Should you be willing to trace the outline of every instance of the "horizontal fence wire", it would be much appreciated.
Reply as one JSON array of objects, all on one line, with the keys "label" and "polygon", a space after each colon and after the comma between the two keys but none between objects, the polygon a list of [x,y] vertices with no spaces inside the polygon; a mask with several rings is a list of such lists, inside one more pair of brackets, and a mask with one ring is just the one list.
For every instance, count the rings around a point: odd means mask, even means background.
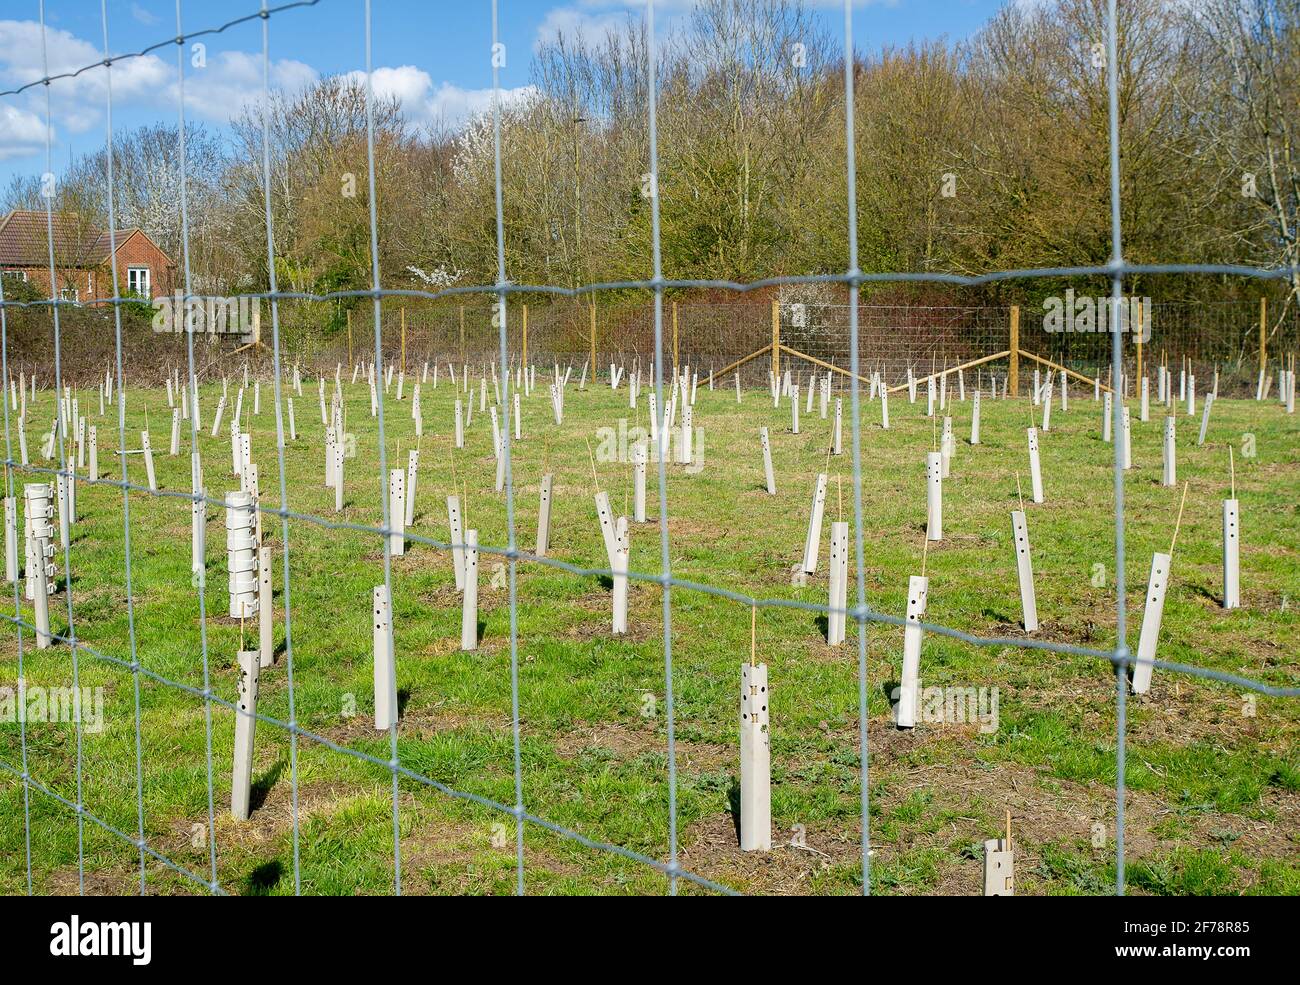
[{"label": "horizontal fence wire", "polygon": [[[652,195],[654,270],[650,279],[575,286],[510,284],[502,250],[500,85],[493,71],[499,282],[429,291],[382,287],[379,274],[372,132],[368,144],[372,288],[319,294],[277,290],[272,269],[271,290],[240,295],[270,302],[280,504],[256,503],[255,510],[282,523],[290,719],[253,712],[250,717],[291,737],[294,889],[301,892],[296,744],[299,737],[388,772],[392,779],[395,892],[401,892],[398,778],[516,818],[517,892],[524,891],[524,823],[534,825],[591,849],[634,861],[664,874],[673,892],[679,879],[725,895],[736,890],[683,869],[677,860],[672,731],[671,588],[711,595],[748,608],[790,608],[851,617],[858,625],[861,694],[865,695],[865,627],[869,622],[904,627],[908,620],[871,609],[863,593],[859,382],[875,372],[890,386],[1009,349],[1012,314],[1008,307],[929,307],[856,304],[858,287],[892,283],[979,285],[1017,279],[1105,276],[1119,299],[1125,278],[1137,275],[1221,274],[1268,281],[1293,277],[1295,269],[1222,264],[1129,264],[1122,259],[1119,207],[1115,0],[1108,0],[1108,39],[1114,257],[1106,265],[995,271],[977,275],[900,272],[868,274],[856,269],[852,124],[853,64],[852,1],[845,0],[845,88],[850,265],[844,273],[769,278],[748,283],[664,278],[659,263],[658,201]],[[669,566],[664,460],[659,460],[662,566],[658,572],[627,571],[628,578],[662,586],[664,601],[665,684],[669,696],[670,842],[667,861],[603,842],[531,813],[524,806],[519,756],[516,562],[547,566],[584,578],[614,575],[610,568],[587,568],[518,549],[514,536],[509,394],[513,367],[525,364],[587,365],[594,380],[602,366],[653,366],[662,429],[664,364],[705,375],[738,373],[746,387],[763,383],[774,366],[769,349],[777,341],[780,365],[797,375],[839,369],[851,399],[859,603],[846,607],[754,596],[673,576]],[[295,365],[323,375],[340,362],[406,363],[497,368],[501,377],[509,541],[477,548],[510,563],[510,631],[516,802],[512,805],[451,787],[400,763],[393,723],[388,761],[307,731],[294,720],[288,522],[293,520],[378,536],[384,547],[385,585],[392,596],[382,386],[378,395],[381,525],[346,523],[288,508],[281,389],[288,384],[290,353]],[[147,856],[214,894],[226,892],[217,879],[215,838],[209,837],[209,873],[194,873],[147,843],[139,785],[140,679],[200,698],[206,720],[208,828],[213,835],[212,705],[249,715],[214,692],[209,681],[202,578],[198,579],[204,673],[201,689],[144,667],[135,649],[129,510],[131,493],[229,507],[224,498],[154,489],[127,481],[124,407],[118,400],[121,481],[80,475],[64,461],[61,441],[56,469],[26,464],[14,457],[9,402],[5,400],[6,492],[13,497],[15,473],[66,478],[73,483],[120,488],[123,493],[125,566],[132,649],[129,660],[103,652],[76,636],[69,557],[64,555],[68,632],[49,636],[69,647],[75,666],[80,654],[131,673],[135,687],[138,829],[133,836],[92,813],[82,799],[81,725],[77,727],[77,796],[71,801],[29,773],[25,721],[20,728],[22,763],[0,766],[22,783],[27,888],[33,891],[30,793],[41,794],[77,816],[79,885],[85,891],[84,821],[89,821],[139,851],[141,893]],[[184,362],[190,392],[218,377],[228,340],[191,331],[124,339],[120,312],[137,298],[8,300],[0,277],[0,369],[5,377],[36,368],[42,346],[53,348],[56,390],[95,382],[114,366],[120,392],[124,351],[150,351],[158,381]],[[1261,350],[1259,314],[1252,301],[1151,305],[1146,363],[1185,366],[1243,392],[1253,385]],[[1117,642],[1113,651],[1021,638],[984,637],[925,621],[922,629],[968,643],[1091,657],[1113,664],[1117,685],[1117,894],[1124,892],[1124,776],[1126,671],[1139,663],[1276,697],[1300,697],[1300,688],[1273,686],[1251,678],[1170,661],[1140,661],[1128,651],[1124,633],[1123,497],[1116,441]],[[1038,310],[1018,318],[1019,347],[1094,378],[1120,379],[1136,372],[1136,345],[1116,332],[1052,332]],[[52,140],[48,85],[98,68],[109,78],[107,149],[112,163],[112,64],[177,45],[180,85],[181,175],[185,177],[182,45],[188,40],[261,19],[265,99],[269,99],[269,36],[272,17],[321,0],[267,6],[201,31],[183,32],[178,2],[176,35],[130,54],[110,56],[106,3],[101,2],[104,59],[0,92],[5,97],[46,85],[47,162]],[[285,333],[344,304],[367,299],[374,305],[370,337],[359,318],[342,333],[281,348]],[[769,288],[779,295],[773,302],[716,303],[667,299],[665,291],[706,288],[738,296]],[[74,362],[64,362],[61,316],[114,328],[113,346],[80,332]],[[866,717],[860,719],[863,893],[870,893]],[[650,164],[655,173],[654,0],[645,11],[648,38]],[[37,628],[23,619],[17,583],[14,614],[2,616],[17,632],[19,682],[24,679],[24,639]],[[1267,342],[1287,349],[1300,341],[1300,321],[1292,311]],[[368,132],[371,108],[371,10],[365,1]],[[186,228],[183,302],[207,300],[192,290]],[[406,531],[406,539],[444,551],[463,546]],[[818,292],[836,286],[850,289],[851,304],[828,302]],[[265,217],[269,260],[275,257],[268,191]],[[653,292],[654,306],[629,302],[628,292]],[[1006,367],[997,359],[984,363],[991,383]],[[191,451],[197,451],[196,413],[191,416]],[[52,204],[45,212],[52,245]],[[57,265],[50,245],[50,283]],[[110,206],[110,238],[117,236]]]}]

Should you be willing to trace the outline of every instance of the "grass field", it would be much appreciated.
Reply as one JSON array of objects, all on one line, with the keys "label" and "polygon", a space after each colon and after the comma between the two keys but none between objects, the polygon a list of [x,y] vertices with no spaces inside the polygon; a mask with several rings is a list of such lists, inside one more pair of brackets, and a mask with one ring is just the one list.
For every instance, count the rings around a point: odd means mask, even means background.
[{"label": "grass field", "polygon": [[[894,729],[888,699],[901,670],[902,629],[871,623],[867,651],[873,892],[979,894],[982,843],[1013,814],[1018,894],[1111,893],[1115,879],[1116,683],[1111,665],[1095,658],[925,636],[923,684],[999,689],[997,729],[957,723]],[[771,672],[773,852],[740,853],[736,839],[738,675],[751,643],[747,605],[679,587],[671,592],[679,847],[683,868],[745,892],[844,894],[861,892],[857,627],[842,648],[825,645],[824,617],[798,608],[760,609],[756,650]],[[669,800],[662,599],[657,583],[632,582],[628,635],[611,636],[609,582],[523,561],[518,566],[519,696],[524,804],[532,813],[596,839],[664,859],[669,848]],[[1149,696],[1128,699],[1126,880],[1134,893],[1300,893],[1300,699],[1243,698],[1242,689],[1157,671]],[[1195,446],[1200,417],[1178,412],[1178,478],[1190,480],[1158,656],[1289,686],[1300,684],[1296,644],[1300,598],[1300,428],[1276,404],[1223,398],[1215,403],[1205,446]],[[805,413],[796,437],[785,400],[701,385],[694,420],[706,437],[702,472],[667,467],[670,558],[674,576],[761,597],[825,603],[828,521],[852,518],[850,418],[845,400],[845,455],[832,458],[821,566],[802,588],[790,582],[802,551],[814,475],[825,467],[830,422]],[[417,542],[392,563],[402,765],[459,790],[514,803],[508,592],[490,585],[494,557],[482,557],[480,650],[459,651],[461,608],[448,553]],[[300,727],[387,760],[389,735],[373,730],[371,588],[384,580],[380,537],[294,519],[289,525],[294,702]],[[1112,447],[1100,439],[1101,406],[1078,386],[1041,441],[1046,503],[1028,508],[1043,639],[1105,649],[1116,641]],[[1009,527],[1019,470],[1029,499],[1025,434],[1032,410],[1024,398],[983,403],[981,445],[968,446],[970,402],[951,404],[958,448],[945,486],[944,540],[928,549],[929,620],[985,637],[1023,636]],[[392,779],[386,770],[302,738],[297,761],[302,892],[334,895],[393,891]],[[556,473],[551,556],[585,567],[605,567],[588,448],[629,412],[626,387],[569,386],[564,427],[555,426],[540,370],[537,391],[523,402],[524,439],[512,445],[518,545],[533,549],[540,475]],[[901,393],[891,399],[891,430],[880,430],[878,403],[862,403],[863,560],[868,604],[902,617],[909,575],[920,573],[925,514],[924,463],[933,423]],[[188,500],[130,493],[135,649],[144,668],[198,689],[204,682],[197,590],[191,585]],[[192,694],[140,678],[143,822],[150,847],[207,879],[208,780],[204,702]],[[514,819],[406,780],[399,787],[403,893],[513,893]],[[211,708],[217,881],[229,893],[293,893],[289,735],[258,724],[254,814],[244,823],[228,813],[234,713]],[[422,388],[426,422],[414,533],[445,541],[452,474],[468,489],[465,515],[485,546],[507,543],[505,496],[494,492],[489,416],[476,410],[462,451],[452,453],[450,386]],[[82,485],[70,556],[75,635],[100,651],[130,659],[121,490]],[[81,796],[88,810],[133,837],[137,827],[135,697],[131,672],[80,653],[80,686],[104,689],[104,729],[82,736]],[[1151,553],[1168,548],[1181,490],[1161,487],[1161,411],[1133,427],[1134,469],[1125,476],[1129,645],[1135,650]],[[646,866],[526,825],[526,889],[531,893],[664,893],[667,879]],[[78,824],[70,808],[34,790],[30,802],[33,891],[78,891]],[[234,701],[241,627],[228,619],[223,515],[208,509],[207,650],[214,692]],[[314,381],[295,402],[299,438],[285,450],[290,510],[334,519]],[[347,461],[345,523],[380,524],[378,444],[365,386],[343,386],[357,456]],[[26,737],[29,774],[72,802],[78,799],[74,725],[30,721]],[[167,456],[169,412],[163,390],[129,390],[128,443],[136,448],[147,408],[161,487],[185,494],[189,487],[188,427],[179,457]],[[86,892],[138,892],[138,851],[88,821],[84,831]],[[1243,533],[1241,610],[1220,608],[1220,502],[1228,493],[1228,444],[1234,446]],[[0,771],[0,892],[26,892],[23,787],[9,770]],[[211,495],[234,489],[228,431],[208,436],[220,386],[205,388],[199,444]],[[261,415],[249,419],[266,507],[280,505],[271,391],[264,383]],[[22,634],[27,686],[71,687],[70,647],[37,651]],[[631,568],[659,572],[658,493],[651,474],[648,524],[632,527]],[[389,466],[415,444],[409,398],[398,404],[395,382],[385,403]],[[259,713],[290,718],[285,652],[262,674]],[[617,512],[630,511],[630,465],[600,461],[595,469]],[[207,891],[150,858],[148,892],[182,894]],[[280,521],[265,517],[276,553],[276,644],[285,638]],[[116,478],[116,407],[100,419],[101,469]],[[27,416],[33,461],[56,398],[44,390]],[[765,494],[757,429],[771,427],[778,494]],[[0,649],[0,686],[16,687],[19,643],[11,626]],[[0,723],[0,759],[20,769],[20,729]],[[63,591],[50,604],[55,633],[67,631]],[[130,457],[131,481],[145,484],[142,458]]]}]

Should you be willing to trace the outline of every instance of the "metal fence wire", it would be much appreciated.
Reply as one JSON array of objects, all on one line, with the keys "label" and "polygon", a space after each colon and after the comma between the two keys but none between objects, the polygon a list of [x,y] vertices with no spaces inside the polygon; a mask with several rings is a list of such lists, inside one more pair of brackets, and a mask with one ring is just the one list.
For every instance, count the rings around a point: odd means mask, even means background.
[{"label": "metal fence wire", "polygon": [[[256,509],[279,520],[283,544],[283,591],[288,720],[255,712],[254,719],[289,734],[294,890],[301,893],[298,743],[305,740],[388,771],[391,778],[395,894],[402,891],[398,780],[410,781],[515,818],[515,891],[525,892],[524,826],[531,825],[660,871],[674,895],[681,879],[724,895],[736,890],[689,871],[679,864],[672,616],[672,590],[707,593],[747,607],[789,607],[820,613],[843,612],[857,622],[857,653],[862,892],[871,892],[867,726],[867,623],[903,626],[907,620],[871,609],[865,596],[859,374],[879,369],[895,380],[906,366],[960,359],[999,343],[1006,313],[998,309],[931,309],[920,319],[914,309],[866,308],[858,302],[862,284],[915,282],[973,285],[1017,278],[1108,276],[1116,304],[1123,295],[1125,277],[1136,274],[1223,274],[1266,280],[1288,278],[1294,271],[1231,265],[1134,265],[1124,261],[1120,204],[1117,90],[1117,0],[1108,3],[1106,36],[1112,219],[1112,259],[1102,266],[998,271],[978,276],[905,272],[865,274],[857,268],[852,0],[843,3],[848,267],[842,274],[774,278],[750,283],[668,279],[662,271],[658,196],[651,195],[653,266],[644,280],[586,284],[576,288],[511,283],[505,262],[499,69],[494,64],[492,105],[497,247],[497,283],[432,291],[386,289],[381,285],[375,197],[371,2],[364,0],[369,225],[372,288],[313,296],[277,289],[272,215],[269,140],[263,115],[262,167],[269,291],[246,296],[270,300],[280,506]],[[527,810],[521,759],[516,571],[519,563],[546,565],[585,577],[614,574],[610,569],[588,569],[520,550],[516,538],[511,443],[512,336],[515,294],[570,299],[573,311],[557,303],[536,327],[537,357],[577,356],[584,312],[603,293],[651,292],[654,307],[605,321],[601,360],[653,359],[659,427],[665,412],[663,367],[684,323],[682,360],[704,371],[751,352],[755,306],[686,304],[665,309],[666,289],[703,288],[738,293],[793,285],[841,285],[849,303],[801,314],[783,313],[787,344],[808,347],[849,370],[857,598],[844,610],[791,600],[759,598],[674,577],[670,564],[665,456],[658,457],[660,570],[628,572],[628,577],[662,586],[668,813],[668,857],[657,858],[588,837]],[[400,762],[396,721],[390,724],[388,760],[343,746],[301,727],[295,719],[289,521],[378,535],[383,546],[384,587],[393,597],[383,387],[378,402],[380,527],[344,523],[290,510],[286,484],[281,352],[281,304],[292,302],[334,302],[346,298],[371,298],[374,318],[373,359],[381,367],[393,341],[381,338],[382,302],[442,302],[441,313],[422,315],[413,325],[429,350],[466,356],[457,301],[465,303],[480,328],[491,312],[474,298],[489,298],[496,309],[500,373],[507,543],[478,549],[508,562],[510,670],[515,798],[510,804],[452,788]],[[83,723],[76,721],[76,798],[72,801],[29,772],[26,722],[20,725],[22,763],[0,763],[22,785],[27,887],[32,892],[31,794],[36,793],[70,810],[77,820],[79,889],[85,893],[85,824],[94,824],[138,851],[141,894],[146,891],[146,863],[153,859],[216,895],[225,892],[217,877],[212,746],[213,705],[249,714],[212,691],[204,581],[197,580],[203,686],[175,681],[143,665],[137,652],[130,513],[131,492],[226,507],[224,498],[155,490],[128,481],[125,454],[120,454],[121,479],[90,479],[70,468],[60,441],[56,469],[24,464],[13,456],[9,400],[4,400],[7,494],[13,496],[16,472],[121,488],[129,655],[108,654],[77,638],[72,591],[65,591],[67,631],[50,637],[69,646],[74,688],[79,690],[80,660],[89,657],[129,674],[134,693],[136,830],[124,832],[87,809],[83,795]],[[202,704],[206,741],[207,871],[193,872],[150,844],[145,835],[140,691],[142,680],[190,695]],[[303,0],[260,9],[217,26],[186,32],[177,1],[176,34],[132,54],[111,55],[106,0],[100,0],[104,59],[71,71],[49,75],[41,4],[43,77],[0,93],[9,98],[41,85],[45,90],[47,171],[52,161],[51,82],[103,70],[105,82],[108,215],[113,284],[118,284],[113,189],[113,65],[176,46],[180,146],[183,291],[186,298],[196,298],[190,264],[184,95],[186,42],[261,20],[263,99],[269,102],[271,20],[288,11],[317,6],[321,0]],[[1126,645],[1124,502],[1121,442],[1115,443],[1116,646],[1111,651],[1036,640],[978,637],[938,624],[920,623],[925,630],[979,646],[1028,648],[1097,658],[1113,664],[1116,689],[1116,894],[1125,890],[1125,763],[1127,671],[1138,662]],[[68,301],[6,301],[0,279],[0,373],[10,378],[8,312],[15,307],[49,306],[57,393],[64,391],[60,314]],[[1210,363],[1225,362],[1249,345],[1244,336],[1223,331],[1231,316],[1223,311],[1198,323],[1199,357]],[[657,175],[655,2],[645,4],[649,168]],[[1154,659],[1151,666],[1279,697],[1300,697],[1300,691],[1195,666]],[[37,628],[22,617],[20,590],[15,582],[14,614],[3,617],[16,628],[19,681],[24,679],[24,639]],[[123,387],[122,307],[134,298],[101,298],[114,306],[116,387]],[[190,392],[201,380],[192,332],[183,333]],[[1118,377],[1126,363],[1121,333],[1110,332],[1109,367]],[[55,283],[53,204],[47,197],[46,221],[51,283]],[[1102,334],[1081,357],[1101,369],[1107,362]],[[118,401],[118,451],[127,450],[124,402]],[[407,539],[449,551],[455,545],[407,532]],[[498,3],[491,3],[493,45],[498,43]],[[190,414],[190,447],[197,451],[197,415]],[[1121,401],[1113,401],[1114,428],[1121,428]],[[70,570],[70,547],[62,557],[65,580]]]}]

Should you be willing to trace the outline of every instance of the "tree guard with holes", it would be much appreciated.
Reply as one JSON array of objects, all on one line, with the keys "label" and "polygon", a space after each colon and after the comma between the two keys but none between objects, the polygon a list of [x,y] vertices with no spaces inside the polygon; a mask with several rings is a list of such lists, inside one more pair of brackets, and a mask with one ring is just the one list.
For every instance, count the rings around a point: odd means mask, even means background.
[{"label": "tree guard with holes", "polygon": [[1163,449],[1163,468],[1162,485],[1172,487],[1177,485],[1176,453],[1175,436],[1175,417],[1171,414],[1165,417]]},{"label": "tree guard with holes", "polygon": [[803,557],[803,569],[805,573],[814,573],[817,568],[827,484],[827,473],[819,473],[816,478]]},{"label": "tree guard with holes", "polygon": [[389,536],[390,552],[393,556],[403,556],[405,552],[405,519],[406,515],[405,494],[405,469],[398,468],[389,470],[389,516],[390,532]]},{"label": "tree guard with holes", "polygon": [[1228,609],[1238,608],[1241,604],[1240,597],[1239,557],[1240,539],[1240,517],[1238,500],[1233,498],[1223,500],[1223,579],[1224,583],[1223,608]]},{"label": "tree guard with holes", "polygon": [[1171,555],[1159,552],[1154,552],[1146,595],[1146,603],[1143,614],[1137,657],[1139,662],[1134,664],[1132,686],[1134,693],[1143,694],[1149,690],[1154,668],[1150,662],[1156,659],[1156,649],[1162,621],[1164,604],[1170,575]]},{"label": "tree guard with holes", "polygon": [[246,491],[234,491],[226,493],[226,538],[227,542],[229,599],[228,614],[232,619],[249,618],[258,612],[256,562],[255,513],[252,494]]},{"label": "tree guard with holes", "polygon": [[456,588],[459,592],[464,590],[464,538],[462,528],[460,502],[459,496],[450,494],[447,498],[447,504],[449,523],[449,535]]},{"label": "tree guard with holes", "polygon": [[896,723],[899,728],[913,728],[916,722],[923,630],[920,623],[925,614],[928,594],[928,577],[910,575],[904,637],[904,649],[898,701],[896,708]]},{"label": "tree guard with holes", "polygon": [[465,532],[464,567],[464,580],[461,637],[461,650],[466,651],[477,651],[478,635],[478,531],[471,528]]},{"label": "tree guard with holes", "polygon": [[1022,604],[1023,624],[1026,633],[1032,633],[1038,629],[1038,618],[1036,604],[1036,595],[1032,569],[1030,544],[1028,536],[1026,517],[1022,510],[1016,510],[1011,512],[1014,548],[1016,553],[1017,571]]},{"label": "tree guard with holes", "polygon": [[844,521],[833,521],[831,525],[829,573],[829,611],[827,617],[827,645],[837,646],[846,640],[846,621],[848,570],[848,523]]},{"label": "tree guard with holes", "polygon": [[648,443],[643,440],[637,442],[633,448],[633,514],[634,522],[641,523],[646,522],[647,473],[648,455]]},{"label": "tree guard with holes", "polygon": [[239,674],[238,695],[235,712],[235,726],[231,802],[231,813],[238,820],[247,820],[250,814],[256,718],[260,671],[260,655],[258,650],[246,650],[238,653]]},{"label": "tree guard with holes", "polygon": [[612,598],[612,632],[616,635],[623,635],[627,633],[627,616],[628,604],[630,537],[628,519],[620,516],[615,523],[616,546],[611,567],[613,573]]},{"label": "tree guard with holes", "polygon": [[941,541],[943,524],[942,483],[942,457],[940,452],[928,452],[926,458],[927,510],[927,539],[931,541]]},{"label": "tree guard with holes", "polygon": [[775,495],[777,491],[771,455],[769,432],[767,427],[760,427],[760,440],[763,458],[766,488],[769,495]]},{"label": "tree guard with holes", "polygon": [[1045,501],[1039,451],[1037,427],[1029,427],[1027,431],[1030,470],[1033,502],[1040,504]]},{"label": "tree guard with holes", "polygon": [[[540,557],[545,557],[549,548],[553,483],[553,473],[546,473],[541,480],[539,494],[539,512],[536,547],[535,553]],[[642,478],[642,498],[644,494],[644,478]],[[642,517],[644,512],[644,504],[642,499],[641,508]]]},{"label": "tree guard with holes", "polygon": [[746,851],[771,851],[770,743],[768,701],[768,667],[765,663],[753,664],[747,662],[742,664],[740,723],[741,762],[740,767],[740,808],[741,850]]},{"label": "tree guard with holes", "polygon": [[378,585],[373,588],[373,671],[375,730],[386,731],[397,722],[397,711],[395,701],[395,654],[391,604],[386,585]]}]

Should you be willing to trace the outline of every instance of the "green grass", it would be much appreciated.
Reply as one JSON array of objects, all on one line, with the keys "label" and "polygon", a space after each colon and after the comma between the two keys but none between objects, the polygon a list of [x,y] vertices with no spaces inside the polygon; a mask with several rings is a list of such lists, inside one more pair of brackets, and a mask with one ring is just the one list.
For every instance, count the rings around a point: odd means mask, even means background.
[{"label": "green grass", "polygon": [[[999,688],[999,728],[929,724],[903,734],[891,726],[888,695],[900,673],[901,629],[871,623],[867,643],[873,890],[894,893],[978,893],[982,839],[996,836],[1012,810],[1019,893],[1108,893],[1114,887],[1115,677],[1109,663],[1093,658],[926,636],[921,665],[924,684]],[[750,614],[745,605],[678,587],[671,594],[679,849],[685,868],[747,892],[852,893],[861,891],[857,633],[832,650],[814,613],[781,607],[758,612],[757,654],[770,665],[774,853],[740,854],[735,841],[738,664],[750,654]],[[609,582],[523,561],[518,567],[518,653],[523,797],[528,811],[593,838],[665,859],[670,835],[662,596],[654,582],[633,582],[628,636],[611,637]],[[1149,698],[1128,698],[1126,855],[1131,890],[1151,893],[1299,892],[1300,701],[1261,697],[1249,708],[1238,688],[1157,671]],[[1178,416],[1179,479],[1191,479],[1158,655],[1294,687],[1300,547],[1298,425],[1274,404],[1223,399],[1215,403],[1207,444],[1195,446],[1199,417]],[[694,422],[706,432],[702,473],[667,466],[672,574],[759,597],[825,603],[827,546],[807,586],[791,586],[790,567],[800,559],[815,472],[826,467],[829,422],[804,413],[798,437],[764,393],[700,388]],[[460,608],[448,553],[417,543],[392,563],[398,686],[405,702],[397,747],[402,764],[456,790],[514,803],[508,592],[490,585],[495,558],[482,558],[480,650],[459,652]],[[295,715],[302,728],[386,760],[390,741],[373,726],[371,588],[384,580],[379,537],[297,520],[288,523]],[[1100,441],[1100,406],[1077,387],[1066,414],[1057,407],[1041,444],[1047,503],[1027,504],[1041,622],[1037,638],[1105,649],[1116,641],[1112,446]],[[1010,535],[1018,470],[1027,491],[1028,400],[984,401],[981,446],[968,446],[970,402],[952,405],[959,445],[945,489],[945,540],[928,548],[929,619],[985,637],[1022,635]],[[388,771],[303,738],[297,748],[302,891],[315,894],[393,891],[392,791]],[[540,372],[538,390],[524,401],[524,439],[512,445],[517,543],[533,548],[540,475],[555,472],[552,556],[580,566],[604,567],[587,445],[634,412],[607,384],[567,392],[565,426],[554,425]],[[901,617],[909,575],[921,573],[928,418],[902,393],[891,400],[892,430],[879,429],[879,405],[863,401],[863,563],[868,604]],[[197,689],[205,684],[198,592],[191,584],[188,501],[130,493],[135,649],[145,669]],[[207,879],[208,775],[204,703],[192,694],[140,678],[143,822],[150,847]],[[507,816],[405,779],[398,785],[404,892],[513,893],[514,821]],[[230,893],[293,893],[290,736],[267,724],[257,726],[257,809],[247,823],[228,815],[233,712],[215,705],[211,714],[217,880]],[[426,422],[414,533],[445,541],[453,470],[481,544],[507,543],[505,496],[494,492],[489,417],[476,409],[463,452],[451,452],[451,388],[422,388]],[[121,490],[82,486],[70,555],[76,638],[100,651],[129,659]],[[377,430],[364,385],[344,386],[357,453],[346,465],[346,509],[337,519],[323,479],[322,430],[313,380],[296,403],[298,438],[285,451],[290,510],[363,525],[380,524]],[[82,736],[81,796],[89,812],[134,837],[136,826],[135,690],[131,673],[79,651],[80,685],[104,688],[105,729]],[[1181,491],[1160,486],[1161,416],[1133,429],[1134,469],[1125,477],[1128,643],[1135,649],[1151,552],[1168,548]],[[667,880],[651,868],[526,825],[527,891],[534,893],[663,893]],[[33,790],[30,801],[33,890],[77,891],[78,823],[66,806]],[[234,701],[240,627],[227,619],[223,516],[209,509],[206,641],[211,688]],[[30,722],[26,730],[29,773],[70,801],[77,800],[77,740],[73,725]],[[169,412],[161,389],[128,392],[128,444],[137,446],[147,407],[162,488],[189,490],[188,429],[178,457],[167,456]],[[1227,443],[1234,445],[1243,528],[1241,610],[1219,608],[1220,500],[1227,495]],[[136,892],[140,858],[131,846],[87,821],[83,831],[87,891]],[[0,770],[0,892],[26,892],[23,786]],[[208,436],[220,387],[205,388],[199,446],[212,493],[233,489],[228,434]],[[278,506],[279,484],[270,386],[250,427],[266,505]],[[70,647],[36,651],[23,633],[27,685],[71,686]],[[395,383],[385,405],[390,466],[415,443],[409,400],[397,403]],[[853,517],[848,427],[844,457],[831,458],[827,519]],[[285,653],[262,677],[259,712],[290,718]],[[283,531],[277,517],[264,518],[275,561],[277,645],[284,641]],[[659,571],[658,524],[633,527],[631,567]],[[616,512],[630,511],[630,465],[596,463]],[[151,858],[146,865],[150,893],[204,891]],[[770,426],[779,494],[763,491],[759,426]],[[116,407],[99,425],[102,471],[116,470]],[[18,646],[12,630],[0,648],[0,687],[16,685]],[[20,766],[20,727],[0,723],[0,758]],[[42,392],[27,417],[41,427],[54,416],[54,395]],[[66,594],[52,603],[55,632],[67,630]],[[130,457],[131,481],[144,484],[143,461]],[[657,484],[651,475],[648,509],[657,519]],[[785,845],[800,825],[808,849]],[[1248,433],[1258,454],[1241,454]]]}]

